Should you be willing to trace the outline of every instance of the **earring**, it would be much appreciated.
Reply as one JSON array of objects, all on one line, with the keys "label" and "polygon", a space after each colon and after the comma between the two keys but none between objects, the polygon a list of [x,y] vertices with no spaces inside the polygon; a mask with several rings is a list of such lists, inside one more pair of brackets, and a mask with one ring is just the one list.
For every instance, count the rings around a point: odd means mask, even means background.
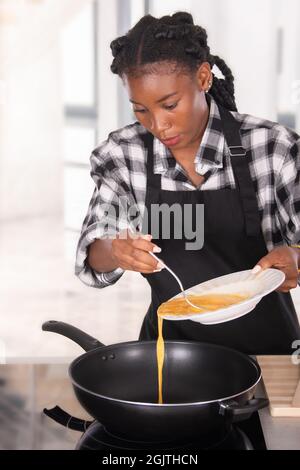
[{"label": "earring", "polygon": [[212,86],[213,81],[214,80],[210,79],[207,90],[205,90],[205,94],[206,92],[207,94]]}]

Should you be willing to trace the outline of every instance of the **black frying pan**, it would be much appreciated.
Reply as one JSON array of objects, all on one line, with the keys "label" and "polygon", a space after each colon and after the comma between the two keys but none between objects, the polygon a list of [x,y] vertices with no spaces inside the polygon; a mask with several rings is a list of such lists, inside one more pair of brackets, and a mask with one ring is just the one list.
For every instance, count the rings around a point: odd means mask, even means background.
[{"label": "black frying pan", "polygon": [[163,374],[163,405],[158,404],[158,391],[156,349],[156,341],[122,343],[106,346],[76,328],[62,322],[50,321],[43,324],[42,329],[61,334],[73,340],[87,351],[72,362],[69,368],[69,373],[77,398],[85,410],[103,425],[112,434],[131,440],[161,442],[198,439],[202,437],[225,435],[232,422],[248,418],[255,411],[268,405],[268,399],[253,399],[254,391],[261,377],[259,365],[250,357],[234,350],[221,346],[197,342],[185,342],[165,341],[165,360]]}]

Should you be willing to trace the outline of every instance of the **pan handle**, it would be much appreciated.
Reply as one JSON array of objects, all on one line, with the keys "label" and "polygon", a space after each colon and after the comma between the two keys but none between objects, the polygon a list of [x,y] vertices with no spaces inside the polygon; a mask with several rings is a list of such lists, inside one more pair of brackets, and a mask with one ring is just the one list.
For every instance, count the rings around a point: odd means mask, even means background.
[{"label": "pan handle", "polygon": [[55,408],[49,409],[44,408],[43,413],[56,422],[70,429],[78,431],[85,432],[88,427],[92,424],[92,421],[87,421],[74,417],[73,417],[58,406],[53,407]]},{"label": "pan handle", "polygon": [[253,398],[243,405],[239,404],[238,402],[232,401],[225,403],[220,403],[220,414],[224,415],[229,418],[234,422],[245,420],[249,418],[252,414],[252,413],[257,411],[269,405],[269,400],[265,398]]},{"label": "pan handle", "polygon": [[60,334],[72,340],[82,347],[85,351],[89,351],[101,347],[106,347],[101,342],[87,334],[81,330],[69,324],[59,321],[51,320],[43,323],[42,328],[43,331],[48,331]]}]

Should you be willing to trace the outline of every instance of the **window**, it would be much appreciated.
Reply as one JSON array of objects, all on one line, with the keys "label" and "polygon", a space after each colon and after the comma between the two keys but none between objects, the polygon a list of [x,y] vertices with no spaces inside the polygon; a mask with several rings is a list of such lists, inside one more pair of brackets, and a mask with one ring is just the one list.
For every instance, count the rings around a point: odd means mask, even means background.
[{"label": "window", "polygon": [[[119,35],[125,34],[148,9],[148,0],[117,0],[107,8],[102,0],[96,0],[88,2],[65,28],[62,35],[62,52],[64,123],[63,139],[64,143],[64,200],[66,247],[66,254],[70,262],[74,262],[76,246],[82,223],[85,216],[94,187],[94,183],[90,176],[90,163],[89,159],[92,151],[106,135],[111,126],[121,127],[131,122],[135,119],[132,113],[128,98],[119,79],[111,75],[108,64],[112,58],[108,50],[110,41]],[[117,104],[113,107],[114,99]],[[101,101],[102,108],[98,108]]]}]

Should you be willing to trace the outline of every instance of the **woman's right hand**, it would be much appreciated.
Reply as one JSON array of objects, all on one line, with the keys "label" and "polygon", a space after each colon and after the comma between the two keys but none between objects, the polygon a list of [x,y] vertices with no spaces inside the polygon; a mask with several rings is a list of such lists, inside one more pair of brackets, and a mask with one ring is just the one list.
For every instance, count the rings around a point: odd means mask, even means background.
[{"label": "woman's right hand", "polygon": [[160,253],[161,249],[151,242],[152,235],[134,234],[128,230],[123,230],[112,242],[112,256],[120,268],[147,274],[160,271],[163,268],[148,252]]}]

